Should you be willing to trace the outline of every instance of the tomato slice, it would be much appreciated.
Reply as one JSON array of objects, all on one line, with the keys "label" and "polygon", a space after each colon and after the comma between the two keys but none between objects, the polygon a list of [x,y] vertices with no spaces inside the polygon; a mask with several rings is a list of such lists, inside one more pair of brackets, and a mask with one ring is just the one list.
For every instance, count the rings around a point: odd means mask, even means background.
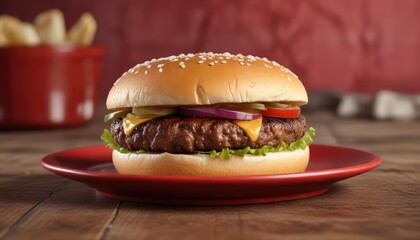
[{"label": "tomato slice", "polygon": [[264,116],[282,118],[297,118],[300,114],[300,108],[298,107],[292,107],[290,108],[267,108],[267,110],[260,111],[260,113]]}]

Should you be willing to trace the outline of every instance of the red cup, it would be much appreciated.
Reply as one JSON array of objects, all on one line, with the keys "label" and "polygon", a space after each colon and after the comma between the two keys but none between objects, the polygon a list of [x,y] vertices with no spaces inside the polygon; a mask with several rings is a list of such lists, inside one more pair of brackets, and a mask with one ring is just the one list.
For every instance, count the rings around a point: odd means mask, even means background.
[{"label": "red cup", "polygon": [[76,46],[47,46],[25,47],[21,46],[0,48],[0,128],[41,128],[74,126],[81,125],[90,121],[95,113],[97,98],[98,98],[103,56],[104,51],[102,46],[74,47]]}]

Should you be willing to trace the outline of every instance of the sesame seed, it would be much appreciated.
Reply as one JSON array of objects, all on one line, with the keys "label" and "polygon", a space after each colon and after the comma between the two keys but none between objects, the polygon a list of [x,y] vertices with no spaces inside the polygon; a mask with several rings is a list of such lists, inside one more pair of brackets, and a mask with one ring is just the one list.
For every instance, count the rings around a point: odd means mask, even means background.
[{"label": "sesame seed", "polygon": [[244,66],[244,62],[241,61],[240,63],[239,61],[240,65]]},{"label": "sesame seed", "polygon": [[179,64],[180,66],[186,64],[184,62],[180,62]]},{"label": "sesame seed", "polygon": [[282,67],[279,69],[284,72],[285,72],[285,69]]},{"label": "sesame seed", "polygon": [[216,64],[214,62],[210,62],[209,65],[210,66],[212,66]]},{"label": "sesame seed", "polygon": [[157,68],[161,68],[165,65],[164,64],[161,64],[157,65]]},{"label": "sesame seed", "polygon": [[202,60],[198,61],[199,64],[204,63],[204,62],[205,61]]},{"label": "sesame seed", "polygon": [[266,64],[263,65],[268,68],[272,68],[272,67]]},{"label": "sesame seed", "polygon": [[227,62],[224,60],[221,61],[222,64],[226,64]]},{"label": "sesame seed", "polygon": [[154,62],[158,59],[155,58],[154,57],[151,61],[152,62]]},{"label": "sesame seed", "polygon": [[183,60],[189,60],[191,58],[187,57]]},{"label": "sesame seed", "polygon": [[223,57],[219,57],[218,59],[223,60],[224,58]]},{"label": "sesame seed", "polygon": [[152,67],[151,65],[147,65],[146,68],[148,68],[148,69]]},{"label": "sesame seed", "polygon": [[251,66],[251,64],[250,63],[246,63],[247,66]]},{"label": "sesame seed", "polygon": [[185,65],[180,65],[181,68],[185,68],[187,66]]},{"label": "sesame seed", "polygon": [[237,59],[237,61],[241,62],[245,61],[242,59]]},{"label": "sesame seed", "polygon": [[148,70],[145,70],[144,74],[146,75],[150,72]]},{"label": "sesame seed", "polygon": [[185,57],[185,54],[182,53],[177,56],[181,58]]},{"label": "sesame seed", "polygon": [[217,60],[213,62],[216,64],[219,62]]},{"label": "sesame seed", "polygon": [[163,68],[159,68],[159,72],[163,72]]},{"label": "sesame seed", "polygon": [[247,55],[247,58],[250,59],[255,60],[255,56],[249,55]]}]

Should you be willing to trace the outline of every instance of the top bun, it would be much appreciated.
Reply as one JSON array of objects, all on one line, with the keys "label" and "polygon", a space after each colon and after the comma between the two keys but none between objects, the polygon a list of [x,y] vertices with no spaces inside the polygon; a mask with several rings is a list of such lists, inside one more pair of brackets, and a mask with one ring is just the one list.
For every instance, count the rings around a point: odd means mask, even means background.
[{"label": "top bun", "polygon": [[199,53],[197,54],[184,54],[151,60],[135,66],[121,76],[115,83],[109,93],[106,104],[108,109],[115,109],[129,107],[187,105],[206,105],[222,103],[274,102],[292,103],[299,106],[308,102],[306,90],[296,75],[286,68],[273,61],[253,56],[234,55],[227,53],[222,54],[210,53]]}]

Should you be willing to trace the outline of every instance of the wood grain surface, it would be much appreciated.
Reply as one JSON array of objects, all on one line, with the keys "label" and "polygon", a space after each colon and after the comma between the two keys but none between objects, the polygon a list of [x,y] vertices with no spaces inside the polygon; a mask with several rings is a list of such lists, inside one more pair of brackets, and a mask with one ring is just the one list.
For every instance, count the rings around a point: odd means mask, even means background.
[{"label": "wood grain surface", "polygon": [[84,185],[55,175],[44,170],[39,164],[40,158],[49,153],[70,148],[100,144],[99,136],[105,126],[98,120],[87,126],[71,129],[4,131],[0,132],[0,239],[207,239],[420,239],[420,122],[380,122],[368,120],[357,120],[339,119],[328,113],[307,114],[308,122],[317,129],[316,143],[351,146],[375,152],[384,158],[382,165],[373,171],[335,184],[326,194],[308,199],[259,205],[207,207],[176,207],[141,204],[117,201],[99,196],[94,190]]}]

